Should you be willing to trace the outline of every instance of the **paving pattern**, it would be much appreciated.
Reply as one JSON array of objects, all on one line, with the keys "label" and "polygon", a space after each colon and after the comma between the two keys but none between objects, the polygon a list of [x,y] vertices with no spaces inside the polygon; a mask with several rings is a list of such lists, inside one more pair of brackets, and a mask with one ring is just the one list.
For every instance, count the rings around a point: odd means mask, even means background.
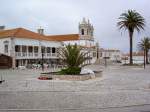
[{"label": "paving pattern", "polygon": [[[0,74],[5,81],[4,83],[0,85],[0,112],[5,112],[9,111],[16,112],[23,112],[21,111],[33,112],[37,111],[44,112],[50,111],[51,112],[101,112],[99,111],[106,112],[146,112],[150,111],[150,65],[145,70],[140,67],[125,67],[116,65],[118,66],[108,66],[107,68],[103,68],[103,76],[104,77],[85,81],[66,81],[58,80],[42,81],[37,79],[41,72],[40,70],[0,70]],[[102,67],[98,66],[90,66],[90,68],[99,70]]]}]

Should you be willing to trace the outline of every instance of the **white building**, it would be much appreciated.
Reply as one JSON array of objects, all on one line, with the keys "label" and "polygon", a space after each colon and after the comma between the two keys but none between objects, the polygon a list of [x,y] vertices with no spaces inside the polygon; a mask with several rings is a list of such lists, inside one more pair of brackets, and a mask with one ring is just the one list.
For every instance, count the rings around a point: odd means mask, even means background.
[{"label": "white building", "polygon": [[82,23],[79,23],[79,33],[77,34],[60,35],[51,35],[46,37],[51,38],[54,40],[61,41],[65,44],[64,45],[72,44],[70,45],[72,45],[76,44],[84,48],[83,51],[86,52],[90,52],[86,55],[91,58],[88,63],[95,63],[95,62],[97,58],[97,47],[98,47],[94,39],[94,30],[93,26],[88,19],[87,22],[85,18],[82,18],[84,19],[80,22]]},{"label": "white building", "polygon": [[88,54],[91,58],[89,63],[94,63],[96,60],[96,45],[94,41],[93,33],[94,29],[92,25],[91,25],[89,21],[87,22],[84,18],[83,20],[79,25],[79,34],[56,35],[53,35],[47,36],[43,34],[43,29],[38,29],[38,33],[33,32],[23,28],[19,28],[7,30],[4,30],[4,29],[0,31],[0,54],[4,54],[8,56],[12,57],[12,67],[14,68],[20,66],[26,66],[33,63],[40,64],[43,58],[44,58],[44,62],[49,64],[56,63],[59,61],[58,50],[66,44],[75,44],[79,45],[83,47],[85,52],[89,52],[89,54]]},{"label": "white building", "polygon": [[[144,62],[144,53],[142,52],[133,52],[132,57],[134,65],[135,64],[143,64]],[[124,54],[122,58],[122,63],[125,64],[129,63],[130,55],[128,54]],[[148,57],[148,59],[149,61],[150,57]]]},{"label": "white building", "polygon": [[42,58],[42,48],[43,50],[43,56],[46,61],[50,63],[50,62],[55,61],[58,59],[57,52],[58,48],[62,46],[62,42],[58,41],[52,41],[51,39],[47,38],[43,35],[36,33],[33,32],[22,28],[15,28],[17,29],[6,30],[0,31],[0,53],[3,54],[7,55],[11,57],[12,57],[13,63],[13,68],[20,66],[24,66],[23,65],[27,66],[28,64],[39,63],[41,63],[40,62]]},{"label": "white building", "polygon": [[103,49],[103,48],[99,50],[99,54],[101,59],[107,58],[108,59],[112,61],[117,61],[115,62],[119,61],[121,62],[121,60],[122,54],[120,50],[112,49]]}]

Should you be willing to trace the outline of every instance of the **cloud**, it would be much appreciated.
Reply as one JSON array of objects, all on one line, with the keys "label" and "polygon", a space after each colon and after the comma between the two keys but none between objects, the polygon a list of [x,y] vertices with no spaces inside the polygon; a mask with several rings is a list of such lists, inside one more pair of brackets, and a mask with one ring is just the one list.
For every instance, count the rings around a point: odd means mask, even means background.
[{"label": "cloud", "polygon": [[133,9],[137,10],[140,14],[144,16],[146,20],[146,25],[145,31],[144,31],[140,34],[135,33],[134,36],[134,50],[136,50],[136,45],[138,41],[145,36],[150,36],[150,18],[149,7],[150,1],[148,0],[104,0],[50,0],[1,0],[0,21],[1,25],[6,25],[6,28],[23,27],[24,27],[33,31],[37,31],[35,30],[40,26],[41,26],[45,29],[45,33],[48,34],[61,34],[78,33],[78,24],[81,20],[84,17],[89,18],[95,29],[95,36],[96,40],[98,40],[101,46],[107,48],[116,48],[120,49],[124,51],[128,51],[129,47],[128,32],[122,32],[122,36],[121,33],[116,26],[117,21],[120,14],[129,9]]}]

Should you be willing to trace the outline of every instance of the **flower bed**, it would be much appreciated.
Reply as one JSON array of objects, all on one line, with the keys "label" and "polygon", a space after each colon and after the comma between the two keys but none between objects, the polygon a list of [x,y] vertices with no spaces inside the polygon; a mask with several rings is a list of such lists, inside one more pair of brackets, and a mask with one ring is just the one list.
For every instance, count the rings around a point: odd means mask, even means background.
[{"label": "flower bed", "polygon": [[38,77],[39,80],[52,80],[52,77],[49,77],[45,75],[44,76],[40,75],[42,76]]},{"label": "flower bed", "polygon": [[99,77],[102,77],[102,72],[98,72],[100,73],[91,74],[77,75],[61,75],[51,74],[47,74],[43,75],[43,74],[37,79],[44,80],[67,80],[78,81],[82,81],[92,79]]}]

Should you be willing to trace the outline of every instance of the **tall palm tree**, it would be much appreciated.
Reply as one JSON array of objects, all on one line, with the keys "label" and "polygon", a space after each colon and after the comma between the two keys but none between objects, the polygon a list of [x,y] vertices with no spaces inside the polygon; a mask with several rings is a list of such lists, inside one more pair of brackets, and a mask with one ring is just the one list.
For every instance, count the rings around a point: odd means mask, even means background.
[{"label": "tall palm tree", "polygon": [[133,34],[136,29],[138,32],[142,29],[144,30],[145,23],[145,19],[137,12],[134,10],[129,10],[126,12],[121,14],[119,18],[120,21],[117,23],[117,27],[118,25],[119,29],[123,29],[128,30],[129,34],[130,48],[130,64],[133,64],[132,56],[133,42]]},{"label": "tall palm tree", "polygon": [[[141,42],[138,43],[138,45],[139,49],[144,51],[144,54],[146,58],[146,64],[150,63],[148,61],[148,52],[150,48],[150,38],[146,37],[142,39]],[[145,60],[144,59],[144,61],[145,61]]]}]

